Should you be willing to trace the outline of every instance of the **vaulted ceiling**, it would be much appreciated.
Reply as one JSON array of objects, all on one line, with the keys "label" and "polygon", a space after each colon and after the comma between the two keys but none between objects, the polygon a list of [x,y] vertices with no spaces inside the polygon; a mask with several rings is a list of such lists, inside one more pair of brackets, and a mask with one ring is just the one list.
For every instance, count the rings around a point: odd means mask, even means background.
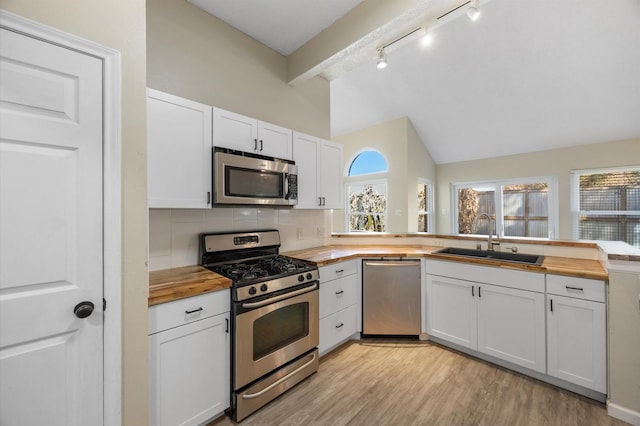
[{"label": "vaulted ceiling", "polygon": [[[188,0],[195,4],[207,4],[208,11],[287,57],[291,85],[320,74],[331,81],[331,130],[334,137],[403,116],[409,118],[435,161],[439,164],[601,142],[640,138],[640,0],[487,0],[479,2],[480,18],[472,22],[465,16],[470,1],[434,0],[282,0],[260,1]],[[384,45],[389,65],[381,70],[376,68],[376,49]],[[432,37],[431,45],[425,47],[419,38],[428,30]]]}]

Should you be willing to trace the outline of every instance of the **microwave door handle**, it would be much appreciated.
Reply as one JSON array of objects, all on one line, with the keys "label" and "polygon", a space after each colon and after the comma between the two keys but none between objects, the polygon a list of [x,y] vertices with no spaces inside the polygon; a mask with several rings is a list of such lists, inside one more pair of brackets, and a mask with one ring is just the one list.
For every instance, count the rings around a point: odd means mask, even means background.
[{"label": "microwave door handle", "polygon": [[288,173],[284,173],[284,179],[285,195],[285,200],[287,200],[290,198],[289,179],[290,174]]}]

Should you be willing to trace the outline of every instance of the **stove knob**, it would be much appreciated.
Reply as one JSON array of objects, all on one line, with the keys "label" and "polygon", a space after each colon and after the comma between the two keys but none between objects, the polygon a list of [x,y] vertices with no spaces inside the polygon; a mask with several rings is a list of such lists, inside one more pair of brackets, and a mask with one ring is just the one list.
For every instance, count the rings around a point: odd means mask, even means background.
[{"label": "stove knob", "polygon": [[261,291],[264,292],[268,290],[268,288],[267,284],[262,284],[260,288]]},{"label": "stove knob", "polygon": [[250,287],[248,291],[250,295],[255,295],[257,291],[255,287],[251,286],[253,287]]},{"label": "stove knob", "polygon": [[302,274],[298,276],[298,280],[299,282],[303,282],[305,278],[304,279],[304,274],[303,276]]},{"label": "stove knob", "polygon": [[308,280],[312,279],[312,275],[311,273],[307,273],[306,276],[306,277]]}]

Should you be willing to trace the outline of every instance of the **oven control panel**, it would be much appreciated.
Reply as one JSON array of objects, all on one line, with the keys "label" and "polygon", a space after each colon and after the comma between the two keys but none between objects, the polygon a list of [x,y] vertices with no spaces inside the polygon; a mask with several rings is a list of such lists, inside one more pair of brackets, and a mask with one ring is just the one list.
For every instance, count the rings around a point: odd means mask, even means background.
[{"label": "oven control panel", "polygon": [[318,270],[313,270],[302,273],[289,275],[272,280],[264,281],[235,288],[235,301],[242,301],[256,297],[276,292],[307,283],[319,280],[319,274]]}]

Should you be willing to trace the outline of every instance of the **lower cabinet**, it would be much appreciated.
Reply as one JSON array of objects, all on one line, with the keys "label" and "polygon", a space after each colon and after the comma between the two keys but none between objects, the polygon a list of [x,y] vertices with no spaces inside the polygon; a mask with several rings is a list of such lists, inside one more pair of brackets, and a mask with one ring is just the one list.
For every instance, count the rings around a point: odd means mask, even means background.
[{"label": "lower cabinet", "polygon": [[348,339],[358,331],[358,319],[360,311],[360,280],[358,272],[358,260],[351,260],[325,266],[319,268],[320,276],[320,332],[319,351],[321,355]]},{"label": "lower cabinet", "polygon": [[198,425],[223,413],[230,404],[230,346],[229,323],[229,292],[226,290],[152,306],[149,311],[150,320],[149,351],[149,425]]},{"label": "lower cabinet", "polygon": [[547,280],[548,291],[547,324],[548,354],[548,375],[603,393],[607,393],[606,366],[606,321],[605,286],[603,281],[588,280],[548,275]]},{"label": "lower cabinet", "polygon": [[427,333],[431,335],[467,348],[540,372],[545,372],[545,339],[544,294],[482,283],[427,274]]},{"label": "lower cabinet", "polygon": [[[484,354],[542,373],[546,373],[545,338],[544,275],[512,270],[505,271],[494,268],[427,260],[427,331],[429,335]],[[481,277],[492,283],[474,281]]]}]

